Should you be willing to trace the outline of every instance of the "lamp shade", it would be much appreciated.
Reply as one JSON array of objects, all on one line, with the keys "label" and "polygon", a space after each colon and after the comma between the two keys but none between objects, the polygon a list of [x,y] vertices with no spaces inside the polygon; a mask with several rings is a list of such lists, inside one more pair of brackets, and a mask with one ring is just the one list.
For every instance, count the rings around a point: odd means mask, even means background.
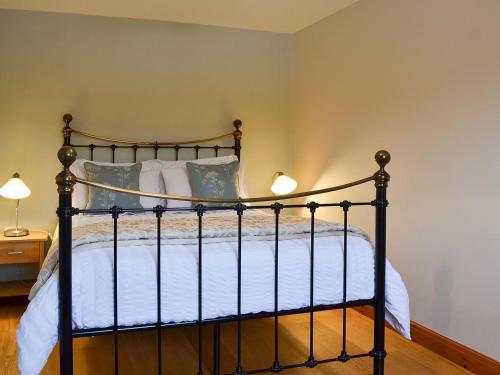
[{"label": "lamp shade", "polygon": [[12,178],[5,183],[0,189],[0,195],[6,198],[11,199],[22,199],[28,197],[31,193],[31,191],[20,178],[19,174],[15,173]]},{"label": "lamp shade", "polygon": [[297,185],[297,182],[293,179],[285,175],[281,172],[277,172],[277,176],[274,181],[271,187],[271,191],[276,195],[283,195],[288,194],[292,192],[296,189]]}]

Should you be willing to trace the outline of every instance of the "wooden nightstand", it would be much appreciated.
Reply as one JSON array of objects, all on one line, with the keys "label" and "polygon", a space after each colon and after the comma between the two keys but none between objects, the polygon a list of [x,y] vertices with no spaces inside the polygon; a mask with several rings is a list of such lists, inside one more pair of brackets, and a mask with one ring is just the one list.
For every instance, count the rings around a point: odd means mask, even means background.
[{"label": "wooden nightstand", "polygon": [[[48,233],[43,231],[30,231],[29,235],[21,237],[5,237],[2,232],[0,235],[0,265],[6,265],[32,263],[37,263],[39,270],[44,260],[46,243],[49,238]],[[28,294],[33,284],[33,281],[6,281],[0,283],[0,297],[23,296]]]}]

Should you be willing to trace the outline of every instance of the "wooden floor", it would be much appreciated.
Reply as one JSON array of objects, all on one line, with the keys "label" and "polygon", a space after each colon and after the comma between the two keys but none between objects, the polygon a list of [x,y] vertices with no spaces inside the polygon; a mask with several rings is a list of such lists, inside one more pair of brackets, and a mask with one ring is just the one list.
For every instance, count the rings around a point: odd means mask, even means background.
[{"label": "wooden floor", "polygon": [[[387,330],[387,345],[386,374],[472,374],[467,371],[416,344],[406,340],[391,330]],[[156,337],[154,332],[141,332],[121,335],[119,343],[120,349],[120,374],[156,374]],[[164,374],[196,374],[196,328],[167,329],[163,333],[163,342]],[[263,319],[243,322],[243,365],[246,370],[271,366],[273,355],[273,319]],[[91,338],[75,339],[75,375],[96,375],[113,373],[113,339],[110,335]],[[15,330],[21,315],[25,308],[24,304],[0,302],[0,375],[18,374],[15,338]],[[308,315],[297,315],[280,318],[281,364],[304,362],[308,352]],[[315,326],[316,336],[315,352],[316,360],[339,355],[341,339],[341,312],[322,312],[316,314]],[[354,311],[348,313],[348,353],[353,354],[369,351],[372,347],[372,320]],[[323,374],[371,374],[372,361],[367,357],[350,361],[344,364],[334,363],[322,365],[312,369],[300,369],[288,370],[282,373],[293,375],[300,374],[314,375]],[[222,373],[229,373],[234,370],[235,356],[235,324],[222,324]],[[212,329],[208,326],[204,335],[206,339],[205,367],[204,374],[210,374],[212,354],[211,350],[212,336]],[[56,347],[42,373],[46,375],[58,374],[58,355]]]}]

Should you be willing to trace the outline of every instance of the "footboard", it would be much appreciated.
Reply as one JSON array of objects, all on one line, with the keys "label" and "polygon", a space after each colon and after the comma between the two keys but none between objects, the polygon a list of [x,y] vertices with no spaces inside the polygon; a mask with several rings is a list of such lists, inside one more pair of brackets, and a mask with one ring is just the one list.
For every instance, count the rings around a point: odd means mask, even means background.
[{"label": "footboard", "polygon": [[[203,325],[213,325],[213,374],[220,375],[220,325],[229,321],[236,321],[236,348],[237,358],[234,368],[234,374],[277,372],[288,369],[302,367],[311,367],[335,361],[344,362],[361,357],[373,357],[373,374],[382,375],[384,371],[385,346],[384,342],[385,300],[386,220],[387,197],[386,192],[390,177],[384,168],[390,160],[390,154],[386,151],[379,151],[374,155],[379,169],[371,176],[347,184],[323,189],[280,196],[272,196],[233,200],[156,194],[118,188],[77,178],[69,170],[76,157],[76,149],[71,145],[69,135],[65,133],[65,142],[57,155],[64,169],[56,178],[59,196],[59,292],[60,320],[59,329],[61,374],[73,374],[73,338],[103,334],[114,334],[114,373],[119,374],[118,337],[120,333],[141,330],[157,330],[157,364],[158,374],[165,373],[162,357],[161,331],[166,328],[195,324],[198,328],[198,374],[203,374]],[[88,329],[73,329],[72,321],[72,216],[86,214],[107,214],[113,222],[113,325],[109,327]],[[157,303],[156,307],[157,323],[128,326],[120,326],[118,318],[118,280],[120,276],[116,267],[118,260],[118,226],[121,216],[126,213],[148,213],[155,218],[157,267],[156,272]],[[198,280],[197,303],[197,320],[179,323],[162,321],[161,297],[162,217],[168,211],[181,211],[190,212],[197,217]],[[235,316],[224,316],[211,319],[203,319],[203,278],[204,214],[211,211],[232,211],[237,218],[237,311]],[[247,212],[258,209],[271,212],[274,217],[274,310],[250,314],[242,312],[242,236],[243,218]],[[280,295],[278,291],[280,255],[280,219],[283,212],[295,208],[306,208],[310,215],[309,306],[292,310],[279,310]],[[324,207],[336,207],[343,211],[343,246],[342,303],[330,305],[314,305],[315,214]],[[374,297],[366,300],[347,301],[348,217],[349,211],[358,206],[370,206],[375,208],[375,224]],[[115,206],[109,209],[78,209],[72,207],[72,192],[76,183],[123,193],[158,198],[193,202],[193,208],[171,208],[159,206],[149,209],[128,209]],[[267,368],[246,369],[242,361],[242,320],[274,317],[274,358]],[[280,358],[279,323],[280,316],[297,313],[309,313],[309,353],[301,363],[281,363]],[[346,346],[347,328],[347,308],[365,305],[373,306],[375,312],[373,349],[366,353],[348,353]],[[342,350],[327,358],[316,358],[314,348],[315,339],[314,320],[315,311],[342,309]],[[303,204],[284,204],[292,198],[307,198],[317,195],[346,189],[374,181],[376,192],[375,199],[359,202],[344,201],[320,204],[313,201]],[[234,134],[239,157],[241,130],[241,121]],[[225,206],[212,206],[205,203],[223,203]]]}]

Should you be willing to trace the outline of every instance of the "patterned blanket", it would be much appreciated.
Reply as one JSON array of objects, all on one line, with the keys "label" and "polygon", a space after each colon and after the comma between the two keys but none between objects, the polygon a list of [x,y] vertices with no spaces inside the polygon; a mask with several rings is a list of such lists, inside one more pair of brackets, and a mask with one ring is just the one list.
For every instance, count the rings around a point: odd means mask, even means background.
[{"label": "patterned blanket", "polygon": [[[149,215],[122,215],[118,220],[118,247],[151,244],[157,244],[157,220],[151,213]],[[175,214],[165,215],[160,219],[162,244],[190,244],[198,242],[198,218],[194,213],[189,214]],[[110,245],[114,240],[113,220],[107,215],[97,220],[91,220],[73,228],[72,235],[73,250],[84,245],[95,244],[101,247]],[[202,242],[225,242],[238,241],[238,219],[236,214],[229,215],[225,214],[209,214],[202,217]],[[251,211],[243,213],[241,230],[242,240],[270,240],[275,238],[275,216],[256,211]],[[301,238],[310,236],[311,230],[311,219],[297,216],[280,215],[279,224],[279,239]],[[46,259],[35,284],[30,293],[30,301],[37,292],[54,272],[58,265],[58,244],[55,240],[47,255]],[[343,235],[344,225],[315,219],[314,227],[315,237]],[[364,232],[354,226],[347,226],[348,235],[362,237],[368,239]]]}]

